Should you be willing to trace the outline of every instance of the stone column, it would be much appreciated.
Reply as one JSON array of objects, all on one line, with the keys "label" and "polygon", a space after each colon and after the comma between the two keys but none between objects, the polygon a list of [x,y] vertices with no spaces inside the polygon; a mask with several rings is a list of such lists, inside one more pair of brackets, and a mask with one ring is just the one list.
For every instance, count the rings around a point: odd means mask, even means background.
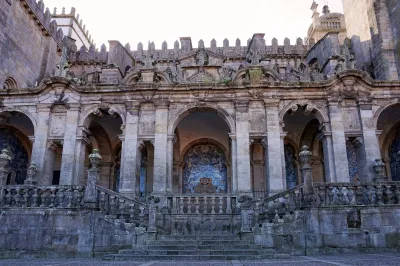
[{"label": "stone column", "polygon": [[172,192],[173,190],[173,165],[174,167],[173,158],[173,147],[176,140],[175,135],[169,135],[168,138],[167,146],[168,152],[167,157],[168,155],[168,161],[167,180],[167,190],[168,192]]},{"label": "stone column", "polygon": [[[36,165],[38,173],[38,176],[45,176],[45,156],[47,148],[47,141],[48,137],[49,125],[50,109],[46,103],[46,105],[38,104],[37,109],[38,115],[37,124],[35,128],[35,132],[33,145],[31,158],[31,162],[34,162]],[[39,184],[43,181],[41,179]]]},{"label": "stone column", "polygon": [[344,131],[344,127],[341,109],[337,101],[329,101],[329,114],[331,127],[333,148],[334,166],[330,168],[331,172],[334,168],[336,172],[336,182],[349,182],[349,173],[347,153],[346,146],[346,140]]},{"label": "stone column", "polygon": [[160,101],[156,103],[155,133],[155,137],[154,144],[155,149],[154,152],[154,169],[153,190],[153,194],[160,195],[165,195],[167,192],[167,180],[169,179],[168,174],[168,125],[168,121],[169,101]]},{"label": "stone column", "polygon": [[363,141],[361,147],[361,151],[363,163],[362,176],[360,176],[360,181],[371,181],[375,178],[374,169],[375,160],[381,158],[381,156],[378,139],[376,134],[376,130],[373,125],[374,125],[372,107],[371,103],[360,103],[359,107],[360,109],[361,127],[362,125]]},{"label": "stone column", "polygon": [[320,129],[318,129],[322,132],[318,135],[318,139],[322,142],[323,146],[324,165],[325,177],[325,181],[328,182],[336,182],[336,172],[334,168],[334,157],[333,153],[332,134],[329,129],[329,125],[328,123],[324,123],[320,125]]},{"label": "stone column", "polygon": [[237,171],[237,156],[236,158],[237,150],[236,135],[232,134],[228,134],[231,139],[231,172],[232,186],[231,191],[232,193],[236,193],[238,192],[238,188]]},{"label": "stone column", "polygon": [[53,142],[49,142],[48,145],[45,157],[46,164],[45,165],[45,169],[44,176],[43,180],[42,185],[52,185],[54,168],[54,163],[57,152],[58,145],[57,144]]},{"label": "stone column", "polygon": [[263,142],[264,146],[266,150],[266,164],[268,184],[268,192],[270,196],[285,190],[286,184],[285,180],[285,176],[283,176],[283,167],[282,154],[284,154],[284,148],[281,141],[281,128],[279,118],[279,100],[271,99],[265,100],[266,110],[267,138]]},{"label": "stone column", "polygon": [[119,192],[125,196],[129,198],[134,198],[138,196],[136,193],[139,185],[136,178],[137,176],[136,170],[137,166],[138,144],[139,111],[139,105],[135,104],[131,102],[126,102],[127,112],[126,123],[125,127],[124,134],[121,138],[122,142],[120,175]]},{"label": "stone column", "polygon": [[[143,152],[145,151],[146,147],[145,143],[143,141],[139,141],[138,144],[138,151],[136,163],[136,180],[137,184],[136,189],[136,195],[140,195],[140,184],[141,172],[142,160]],[[146,191],[146,185],[145,183],[144,185],[145,189],[143,190]],[[147,177],[145,180],[145,182],[146,184],[146,181]]]},{"label": "stone column", "polygon": [[251,180],[250,157],[250,149],[249,128],[248,101],[239,101],[235,103],[236,111],[236,136],[237,150],[236,154],[237,158],[237,188],[239,192],[242,192],[250,196],[252,192]]},{"label": "stone column", "polygon": [[77,160],[75,152],[76,145],[77,139],[77,134],[78,124],[80,112],[80,106],[77,104],[71,104],[67,112],[66,122],[65,129],[63,145],[62,158],[60,178],[60,185],[72,185],[74,181],[74,176],[76,172],[75,168],[76,166],[75,164]]},{"label": "stone column", "polygon": [[313,184],[312,171],[311,162],[312,154],[307,146],[303,146],[301,151],[299,155],[299,157],[301,164],[301,169],[302,179],[305,186],[305,190],[306,194],[311,194],[313,191]]}]

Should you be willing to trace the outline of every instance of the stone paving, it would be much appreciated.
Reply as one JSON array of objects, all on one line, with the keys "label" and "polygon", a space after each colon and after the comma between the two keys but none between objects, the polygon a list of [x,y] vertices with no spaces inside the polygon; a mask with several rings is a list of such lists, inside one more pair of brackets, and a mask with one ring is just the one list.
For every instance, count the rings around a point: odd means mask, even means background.
[{"label": "stone paving", "polygon": [[30,259],[10,260],[0,260],[0,266],[63,266],[76,266],[80,265],[91,266],[104,266],[109,265],[128,266],[184,266],[188,265],[201,266],[207,266],[211,265],[222,266],[258,266],[262,265],[285,266],[303,266],[327,266],[331,265],[346,266],[357,266],[361,265],[372,266],[400,266],[400,253],[385,253],[383,254],[348,254],[303,256],[295,257],[285,260],[272,260],[250,261],[215,261],[193,262],[171,261],[164,261],[160,262],[156,261],[144,262],[125,261],[115,262],[104,261],[97,259],[65,259],[57,260],[53,259],[49,260],[34,260]]}]

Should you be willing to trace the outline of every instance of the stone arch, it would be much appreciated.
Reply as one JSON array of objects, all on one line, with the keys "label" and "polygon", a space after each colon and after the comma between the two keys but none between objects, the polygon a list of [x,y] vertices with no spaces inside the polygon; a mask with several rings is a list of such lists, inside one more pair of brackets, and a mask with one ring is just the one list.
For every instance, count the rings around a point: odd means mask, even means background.
[{"label": "stone arch", "polygon": [[397,98],[395,99],[394,99],[385,103],[385,104],[379,107],[374,114],[373,120],[374,124],[374,128],[377,129],[378,125],[378,121],[382,113],[387,109],[393,106],[394,106],[399,103],[399,99]]},{"label": "stone arch", "polygon": [[295,112],[300,108],[304,108],[305,115],[306,114],[308,114],[313,113],[316,117],[320,124],[327,123],[329,122],[329,117],[326,111],[312,103],[306,102],[301,102],[297,100],[293,101],[287,105],[280,111],[279,116],[279,120],[282,125],[283,125],[285,115],[290,112]]},{"label": "stone arch", "polygon": [[186,117],[192,112],[196,110],[199,111],[204,110],[216,112],[216,114],[224,120],[228,126],[231,133],[232,133],[236,132],[235,127],[235,121],[227,111],[217,106],[212,105],[208,104],[203,104],[205,105],[189,105],[181,109],[170,119],[169,118],[168,129],[168,134],[170,135],[174,134],[175,130],[179,123],[181,121]]},{"label": "stone arch", "polygon": [[131,71],[133,72],[129,72],[122,81],[122,84],[125,85],[130,85],[137,84],[139,81],[141,77],[141,75],[140,71]]},{"label": "stone arch", "polygon": [[278,73],[274,70],[269,68],[264,68],[263,71],[264,76],[268,76],[272,77],[275,81],[280,81],[280,77]]},{"label": "stone arch", "polygon": [[91,119],[91,115],[98,110],[109,110],[107,111],[110,115],[115,113],[119,115],[119,116],[122,120],[122,125],[126,124],[126,112],[120,108],[109,104],[97,104],[88,108],[85,112],[81,113],[80,118],[79,126],[87,127],[90,123]]},{"label": "stone arch", "polygon": [[28,110],[16,107],[5,107],[2,109],[0,109],[0,117],[1,115],[1,114],[9,112],[14,112],[22,114],[26,116],[30,121],[34,131],[33,133],[37,132],[36,131],[37,120],[35,116],[30,112]]},{"label": "stone arch", "polygon": [[17,90],[18,88],[17,82],[11,77],[8,77],[5,81],[3,85],[3,89],[8,91],[13,90]]},{"label": "stone arch", "polygon": [[202,138],[193,141],[187,144],[183,149],[180,155],[180,160],[183,161],[183,159],[188,150],[197,145],[204,144],[211,144],[219,147],[224,153],[227,159],[227,163],[229,159],[229,153],[228,151],[223,144],[218,141],[212,139],[206,138]]},{"label": "stone arch", "polygon": [[234,83],[238,83],[240,81],[238,80],[244,79],[247,73],[247,69],[240,69],[236,74],[234,77],[232,82]]}]

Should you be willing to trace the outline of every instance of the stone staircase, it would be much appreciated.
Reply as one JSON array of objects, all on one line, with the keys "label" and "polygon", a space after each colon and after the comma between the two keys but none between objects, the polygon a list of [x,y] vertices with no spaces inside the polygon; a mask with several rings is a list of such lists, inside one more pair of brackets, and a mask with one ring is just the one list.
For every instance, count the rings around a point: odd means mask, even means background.
[{"label": "stone staircase", "polygon": [[184,236],[160,236],[160,240],[154,240],[148,241],[146,246],[141,249],[136,249],[120,250],[118,254],[104,255],[103,260],[124,260],[147,261],[157,261],[166,260],[187,261],[212,260],[243,260],[276,259],[286,259],[290,257],[288,254],[277,253],[274,249],[266,249],[256,245],[251,240],[243,240],[237,235],[219,235],[207,236],[203,235],[199,236],[186,235]]}]

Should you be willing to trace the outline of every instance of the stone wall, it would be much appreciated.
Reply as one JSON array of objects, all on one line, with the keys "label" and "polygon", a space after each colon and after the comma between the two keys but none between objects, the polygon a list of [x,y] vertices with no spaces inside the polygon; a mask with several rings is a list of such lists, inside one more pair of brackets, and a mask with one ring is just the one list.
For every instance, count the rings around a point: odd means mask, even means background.
[{"label": "stone wall", "polygon": [[[40,82],[44,75],[51,73],[59,59],[57,52],[57,43],[52,36],[45,33],[39,27],[32,17],[26,14],[25,8],[16,0],[9,1],[0,1],[0,52],[1,56],[0,65],[0,88],[3,88],[3,84],[9,76],[14,79],[19,88],[33,87],[36,82]],[[46,13],[49,21],[50,13]],[[43,18],[47,18],[45,14],[41,14]],[[34,4],[39,5],[36,1]]]},{"label": "stone wall", "polygon": [[[397,64],[398,69],[400,69],[400,1],[398,0],[387,0],[387,3],[393,31],[395,53]],[[399,79],[400,77],[400,72],[399,74]]]},{"label": "stone wall", "polygon": [[47,209],[35,210],[27,210],[16,209],[12,210],[1,210],[0,221],[2,225],[0,229],[0,259],[10,258],[33,257],[47,258],[74,257],[85,257],[100,256],[105,253],[114,252],[123,248],[127,248],[132,246],[134,228],[133,224],[123,223],[114,223],[114,221],[107,220],[105,216],[95,211],[75,211]]},{"label": "stone wall", "polygon": [[287,215],[282,219],[276,220],[272,222],[263,223],[260,231],[256,233],[255,242],[266,247],[272,247],[289,251],[293,254],[301,255],[319,253],[338,253],[359,251],[360,252],[372,250],[400,250],[400,207],[331,207],[329,208],[317,208],[303,211],[299,211],[292,215]]}]

